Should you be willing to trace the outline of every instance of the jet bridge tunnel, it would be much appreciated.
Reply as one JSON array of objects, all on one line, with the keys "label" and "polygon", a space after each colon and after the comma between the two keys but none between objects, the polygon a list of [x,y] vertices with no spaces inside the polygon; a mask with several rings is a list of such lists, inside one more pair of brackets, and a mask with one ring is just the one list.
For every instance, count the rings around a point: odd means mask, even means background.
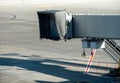
[{"label": "jet bridge tunnel", "polygon": [[83,38],[83,48],[105,48],[105,44],[104,39],[120,39],[120,15],[108,14],[94,14],[90,15],[84,14],[74,14],[66,13],[66,11],[62,10],[48,10],[44,11],[38,11],[37,13],[39,18],[40,38],[44,38],[51,39],[55,40],[55,39],[59,40],[60,39],[65,39],[79,38]]}]

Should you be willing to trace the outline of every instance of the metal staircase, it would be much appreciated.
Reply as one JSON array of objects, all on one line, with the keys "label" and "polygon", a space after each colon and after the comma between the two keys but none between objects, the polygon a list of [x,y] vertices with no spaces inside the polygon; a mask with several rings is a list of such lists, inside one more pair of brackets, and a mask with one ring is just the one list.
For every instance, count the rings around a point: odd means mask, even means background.
[{"label": "metal staircase", "polygon": [[120,46],[118,45],[117,44],[114,40],[108,39],[110,40],[105,40],[106,44],[105,51],[110,54],[113,59],[117,62],[119,61],[120,57]]}]

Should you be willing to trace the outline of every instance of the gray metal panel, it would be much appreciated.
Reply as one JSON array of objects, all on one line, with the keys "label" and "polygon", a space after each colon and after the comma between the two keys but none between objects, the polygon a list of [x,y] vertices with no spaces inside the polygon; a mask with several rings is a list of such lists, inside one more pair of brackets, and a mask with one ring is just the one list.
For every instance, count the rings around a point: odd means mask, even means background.
[{"label": "gray metal panel", "polygon": [[107,38],[116,39],[120,39],[120,15],[76,15],[73,17],[73,21],[74,27],[73,25],[74,29],[74,35],[75,39],[77,36],[77,38],[82,37],[88,37],[103,38]]}]

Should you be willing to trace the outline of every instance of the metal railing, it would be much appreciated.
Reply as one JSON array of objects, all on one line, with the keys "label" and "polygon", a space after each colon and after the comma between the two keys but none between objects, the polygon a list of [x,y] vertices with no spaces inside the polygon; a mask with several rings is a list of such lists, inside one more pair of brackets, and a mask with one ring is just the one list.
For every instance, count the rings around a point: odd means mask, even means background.
[{"label": "metal railing", "polygon": [[120,57],[120,46],[118,45],[117,44],[114,40],[106,40],[105,43],[106,41],[106,46],[105,51],[110,54],[113,59],[117,62],[119,61]]}]

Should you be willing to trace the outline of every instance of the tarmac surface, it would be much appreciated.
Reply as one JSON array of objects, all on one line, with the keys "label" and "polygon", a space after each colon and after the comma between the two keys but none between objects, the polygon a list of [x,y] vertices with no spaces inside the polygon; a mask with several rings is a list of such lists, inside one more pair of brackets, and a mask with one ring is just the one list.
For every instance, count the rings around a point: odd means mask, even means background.
[{"label": "tarmac surface", "polygon": [[[46,40],[47,39],[40,40],[39,37],[39,28],[37,14],[36,12],[41,10],[52,9],[65,9],[69,12],[75,13],[79,11],[80,12],[87,13],[91,12],[92,13],[109,13],[113,14],[115,12],[119,14],[120,12],[119,10],[108,9],[102,10],[104,9],[84,8],[84,7],[80,9],[78,5],[76,5],[76,8],[74,7],[69,8],[70,4],[68,6],[64,6],[38,5],[35,4],[31,5],[27,4],[7,5],[2,4],[0,7],[0,83],[73,83],[77,82],[84,83],[119,83],[120,79],[118,78],[112,78],[104,75],[114,68],[117,68],[117,63],[103,50],[105,49],[98,49],[95,56],[94,60],[90,68],[90,69],[89,73],[84,73],[87,63],[88,60],[90,56],[90,49],[86,49],[86,57],[81,56],[82,52],[81,39],[75,39],[69,40],[66,42],[62,41],[58,41]],[[76,12],[72,10],[76,9]]]}]

